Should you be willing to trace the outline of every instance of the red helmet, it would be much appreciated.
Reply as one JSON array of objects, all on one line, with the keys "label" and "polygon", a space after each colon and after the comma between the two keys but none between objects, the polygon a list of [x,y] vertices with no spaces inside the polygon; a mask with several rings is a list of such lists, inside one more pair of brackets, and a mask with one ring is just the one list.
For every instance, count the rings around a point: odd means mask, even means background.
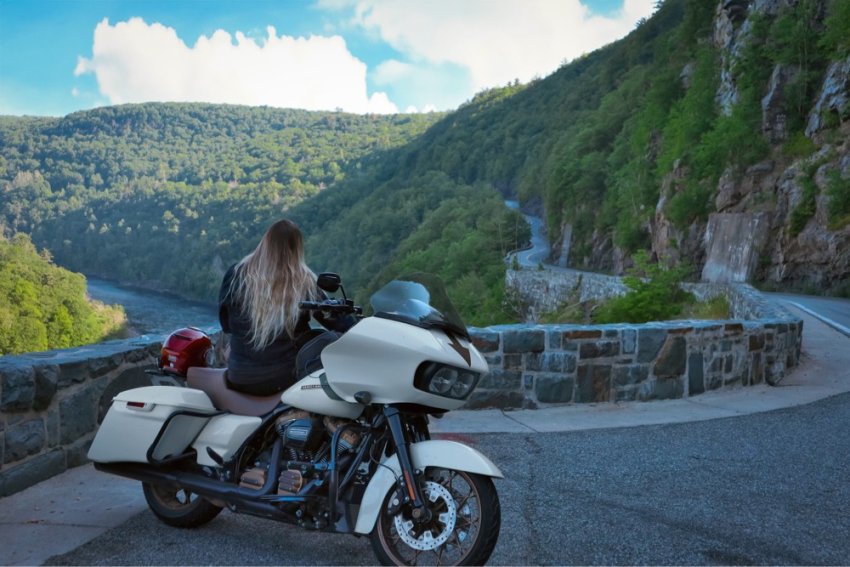
[{"label": "red helmet", "polygon": [[212,354],[212,344],[210,338],[202,331],[193,327],[178,329],[170,335],[163,344],[158,365],[161,371],[185,377],[189,367],[203,367],[208,366],[209,358]]}]

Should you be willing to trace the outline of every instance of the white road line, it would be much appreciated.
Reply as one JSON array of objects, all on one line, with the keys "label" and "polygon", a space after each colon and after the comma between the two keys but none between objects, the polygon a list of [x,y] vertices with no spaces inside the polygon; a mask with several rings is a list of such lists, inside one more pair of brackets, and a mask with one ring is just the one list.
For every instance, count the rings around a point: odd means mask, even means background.
[{"label": "white road line", "polygon": [[850,338],[850,328],[847,327],[824,316],[796,302],[788,300],[783,300],[788,303],[813,316]]}]

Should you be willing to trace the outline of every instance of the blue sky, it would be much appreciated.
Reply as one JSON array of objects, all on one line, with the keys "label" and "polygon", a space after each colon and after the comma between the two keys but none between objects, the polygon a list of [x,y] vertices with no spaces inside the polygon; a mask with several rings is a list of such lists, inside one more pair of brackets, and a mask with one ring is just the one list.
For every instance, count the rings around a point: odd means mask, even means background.
[{"label": "blue sky", "polygon": [[359,112],[397,112],[453,109],[484,88],[503,85],[516,78],[523,82],[551,73],[561,64],[627,34],[639,18],[651,14],[653,0],[503,0],[248,0],[234,1],[0,0],[0,114],[61,115],[102,105],[150,101],[190,101],[279,106]]}]

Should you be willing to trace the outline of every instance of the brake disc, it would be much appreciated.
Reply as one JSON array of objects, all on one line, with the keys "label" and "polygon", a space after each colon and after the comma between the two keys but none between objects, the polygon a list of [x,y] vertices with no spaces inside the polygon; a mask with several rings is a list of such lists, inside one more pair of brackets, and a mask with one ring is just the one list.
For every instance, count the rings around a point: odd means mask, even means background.
[{"label": "brake disc", "polygon": [[441,499],[445,504],[445,510],[432,519],[422,532],[416,536],[417,526],[413,521],[404,517],[402,513],[395,516],[394,523],[397,532],[404,543],[415,550],[426,551],[434,549],[442,545],[448,540],[455,528],[457,507],[451,493],[444,486],[432,481],[426,481],[422,491],[429,509],[436,509]]}]

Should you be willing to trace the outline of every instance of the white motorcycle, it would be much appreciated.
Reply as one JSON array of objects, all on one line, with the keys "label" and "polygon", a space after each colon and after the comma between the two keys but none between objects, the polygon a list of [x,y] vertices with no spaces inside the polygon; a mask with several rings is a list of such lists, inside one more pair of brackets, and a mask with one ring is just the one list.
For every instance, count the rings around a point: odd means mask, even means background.
[{"label": "white motorcycle", "polygon": [[[211,521],[223,508],[290,523],[312,530],[369,535],[374,552],[382,564],[480,565],[489,560],[500,530],[500,503],[492,479],[504,477],[497,466],[476,450],[458,442],[430,439],[428,421],[462,405],[487,369],[484,358],[470,342],[467,330],[446,296],[441,282],[434,276],[419,274],[392,281],[371,297],[374,315],[364,318],[348,298],[305,303],[301,307],[331,316],[338,314],[358,315],[359,322],[333,342],[320,337],[299,352],[300,380],[281,394],[262,398],[227,389],[226,370],[194,365],[187,370],[186,387],[152,386],[125,391],[116,396],[88,452],[97,469],[141,481],[147,503],[156,516],[170,526],[189,528]],[[164,370],[181,375],[180,361],[190,360],[209,343],[181,335],[176,351],[166,351]],[[332,294],[342,287],[336,274],[321,274],[318,286]]]}]

